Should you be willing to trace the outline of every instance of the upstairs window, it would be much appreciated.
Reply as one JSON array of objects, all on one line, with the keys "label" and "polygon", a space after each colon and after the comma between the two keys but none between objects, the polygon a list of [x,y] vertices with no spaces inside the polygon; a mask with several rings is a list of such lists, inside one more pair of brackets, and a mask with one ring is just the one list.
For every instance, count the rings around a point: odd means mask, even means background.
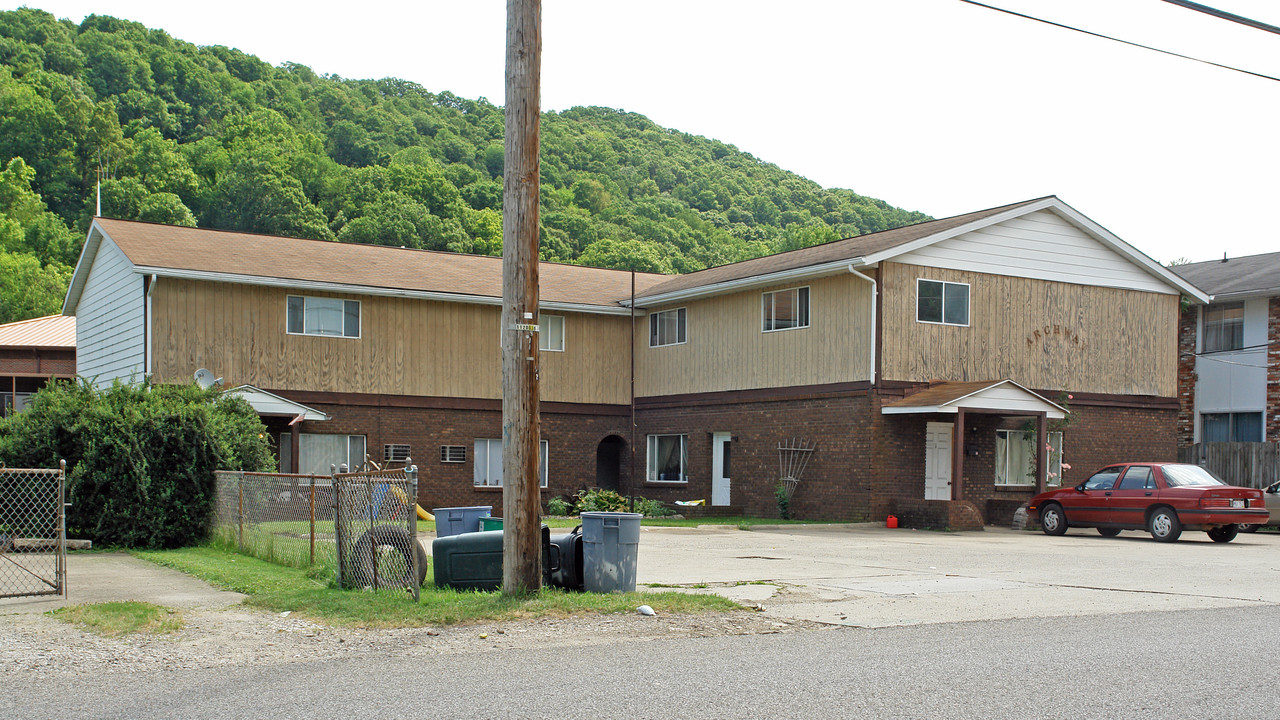
[{"label": "upstairs window", "polygon": [[810,322],[809,305],[809,286],[779,291],[762,293],[762,331],[766,332],[809,327]]},{"label": "upstairs window", "polygon": [[565,348],[565,320],[564,316],[542,315],[539,322],[539,351],[563,352]]},{"label": "upstairs window", "polygon": [[917,284],[917,322],[964,326],[969,326],[969,296],[970,286],[966,283],[959,283],[918,279]]},{"label": "upstairs window", "polygon": [[687,331],[686,308],[650,313],[650,347],[654,347],[681,344],[687,342]]},{"label": "upstairs window", "polygon": [[1243,320],[1244,308],[1243,303],[1231,303],[1233,304],[1211,305],[1204,309],[1204,337],[1203,352],[1212,352],[1236,350],[1243,348]]},{"label": "upstairs window", "polygon": [[287,333],[292,334],[355,338],[360,338],[360,301],[293,295],[287,297]]}]

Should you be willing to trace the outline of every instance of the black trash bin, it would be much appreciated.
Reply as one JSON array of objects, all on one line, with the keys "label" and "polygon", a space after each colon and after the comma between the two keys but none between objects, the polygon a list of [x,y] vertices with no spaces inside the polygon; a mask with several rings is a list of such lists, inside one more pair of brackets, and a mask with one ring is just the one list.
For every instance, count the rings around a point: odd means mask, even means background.
[{"label": "black trash bin", "polygon": [[583,554],[582,529],[580,525],[568,534],[552,536],[550,539],[555,557],[550,581],[553,586],[578,591],[583,590]]},{"label": "black trash bin", "polygon": [[[503,530],[492,530],[459,534],[435,539],[432,544],[434,582],[437,587],[491,591],[500,589],[502,585],[503,559]],[[558,555],[552,546],[549,528],[545,523],[541,528],[543,579],[543,586],[550,586]]]}]

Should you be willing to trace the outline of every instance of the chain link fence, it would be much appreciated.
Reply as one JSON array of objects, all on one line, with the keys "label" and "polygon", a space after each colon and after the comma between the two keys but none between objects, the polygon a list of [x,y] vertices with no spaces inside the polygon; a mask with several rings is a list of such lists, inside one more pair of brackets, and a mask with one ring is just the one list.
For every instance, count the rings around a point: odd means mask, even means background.
[{"label": "chain link fence", "polygon": [[65,485],[65,461],[56,469],[11,469],[0,467],[0,597],[15,597],[45,595],[66,595]]},{"label": "chain link fence", "polygon": [[214,529],[214,539],[223,545],[272,563],[301,568],[313,567],[336,575],[337,567],[334,521],[334,499],[332,478],[328,476],[218,471],[216,475],[217,495]]},{"label": "chain link fence", "polygon": [[427,569],[427,554],[417,538],[416,496],[418,475],[416,465],[397,470],[378,470],[334,474],[333,481],[335,496],[335,527],[339,584],[344,587],[409,590],[416,601]]},{"label": "chain link fence", "polygon": [[312,569],[313,576],[333,576],[341,587],[375,589],[408,589],[416,598],[427,569],[427,554],[417,539],[417,466],[402,469],[334,474],[327,476],[217,471],[217,498],[213,539],[222,545],[276,564]]}]

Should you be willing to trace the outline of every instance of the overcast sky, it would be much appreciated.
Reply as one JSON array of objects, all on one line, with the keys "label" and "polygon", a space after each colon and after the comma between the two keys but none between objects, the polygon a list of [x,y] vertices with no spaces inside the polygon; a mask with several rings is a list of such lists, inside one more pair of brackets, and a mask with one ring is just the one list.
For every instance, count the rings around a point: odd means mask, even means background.
[{"label": "overcast sky", "polygon": [[[1280,82],[1253,77],[1005,15],[955,0],[650,0],[639,4],[600,0],[543,0],[543,110],[594,104],[642,113],[663,126],[718,139],[829,187],[843,187],[940,218],[1053,193],[1160,262],[1280,251],[1280,232],[1271,217],[1280,183]],[[274,64],[290,61],[349,78],[399,77],[462,96],[503,103],[505,3],[495,0],[443,0],[286,3],[232,0],[212,4],[123,0],[25,2],[78,22],[90,12],[132,19],[198,45],[230,45]],[[987,0],[989,4],[1280,78],[1280,37],[1155,0]],[[1280,4],[1272,0],[1200,0],[1205,4],[1280,26]]]}]

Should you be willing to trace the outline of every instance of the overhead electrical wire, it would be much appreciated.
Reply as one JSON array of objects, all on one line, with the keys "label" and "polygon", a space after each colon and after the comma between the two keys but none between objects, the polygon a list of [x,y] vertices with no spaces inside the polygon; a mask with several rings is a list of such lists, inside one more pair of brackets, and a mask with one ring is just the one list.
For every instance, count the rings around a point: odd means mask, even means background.
[{"label": "overhead electrical wire", "polygon": [[1258,21],[1188,0],[1163,0],[1165,2],[1240,24],[1257,29],[1276,34],[1280,34],[1280,27]]},{"label": "overhead electrical wire", "polygon": [[1280,82],[1280,78],[1215,62],[1114,37],[1002,8],[971,0],[958,0],[961,2],[1056,27],[1164,54],[1264,79]]}]

